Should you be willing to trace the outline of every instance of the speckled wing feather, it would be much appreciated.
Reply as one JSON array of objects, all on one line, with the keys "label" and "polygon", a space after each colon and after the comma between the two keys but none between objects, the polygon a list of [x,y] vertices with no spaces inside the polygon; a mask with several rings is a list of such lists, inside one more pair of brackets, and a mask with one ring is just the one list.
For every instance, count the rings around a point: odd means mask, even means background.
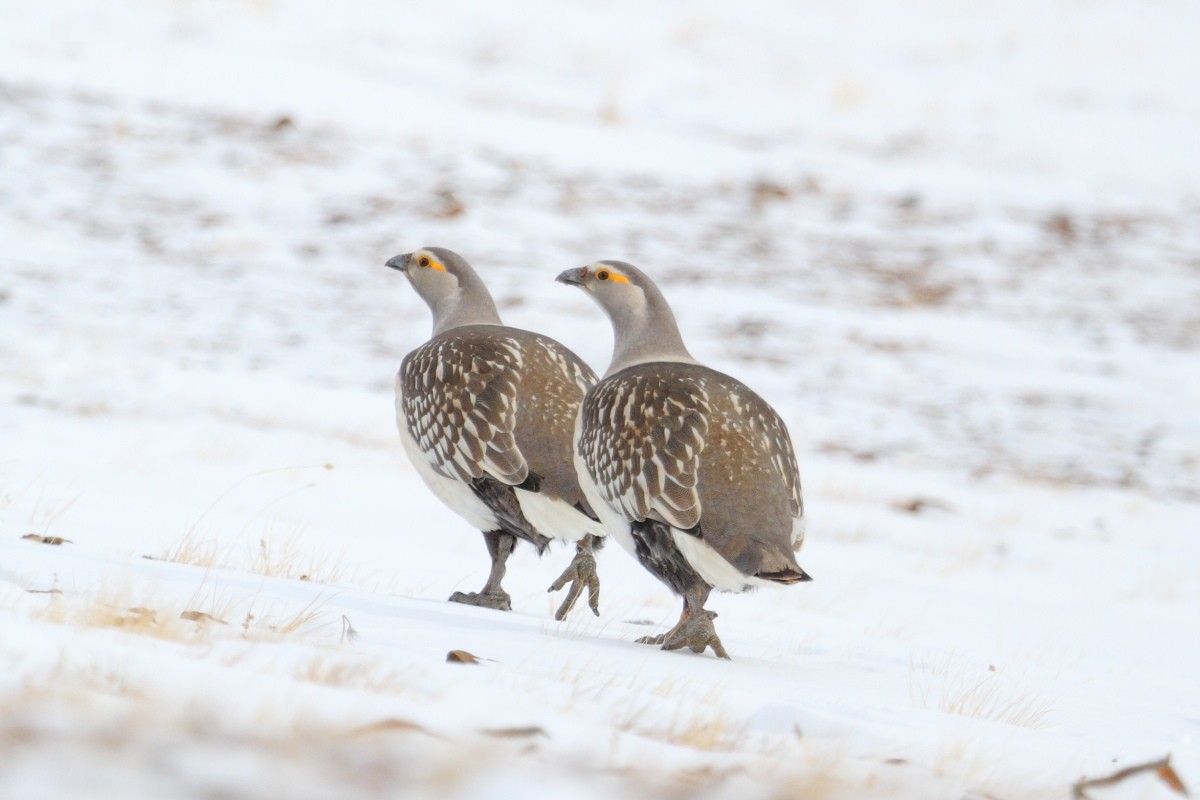
[{"label": "speckled wing feather", "polygon": [[801,485],[798,466],[792,442],[785,424],[774,409],[758,396],[752,396],[746,409],[751,426],[762,438],[763,452],[769,453],[772,464],[784,482],[790,494],[792,515],[796,518],[802,517],[804,511]]},{"label": "speckled wing feather", "polygon": [[516,399],[520,378],[521,353],[518,343],[501,336],[467,338],[450,336],[433,339],[406,356],[400,370],[402,413],[417,444],[437,473],[467,482],[487,475],[509,485],[520,485],[529,474],[528,466],[515,441]]},{"label": "speckled wing feather", "polygon": [[638,374],[623,376],[619,374],[604,381],[584,400],[578,448],[591,478],[603,498],[635,522],[657,517],[677,528],[689,530],[700,522],[701,508],[697,487],[699,461],[708,428],[708,397],[695,383],[664,380],[652,375]]}]

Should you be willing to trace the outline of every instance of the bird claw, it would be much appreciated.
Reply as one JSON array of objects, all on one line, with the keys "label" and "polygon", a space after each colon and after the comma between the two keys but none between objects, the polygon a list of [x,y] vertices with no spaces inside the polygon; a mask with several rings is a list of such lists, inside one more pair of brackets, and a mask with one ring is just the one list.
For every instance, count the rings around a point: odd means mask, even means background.
[{"label": "bird claw", "polygon": [[503,611],[512,611],[511,598],[506,592],[501,591],[494,593],[471,593],[455,592],[450,597],[448,601]]},{"label": "bird claw", "polygon": [[655,636],[648,636],[637,639],[637,643],[659,645],[665,650],[677,650],[687,648],[698,655],[711,647],[716,657],[727,660],[731,660],[715,631],[713,620],[717,616],[716,612],[704,610],[683,620],[668,632]]},{"label": "bird claw", "polygon": [[552,592],[560,590],[570,584],[567,595],[555,614],[555,619],[560,621],[564,619],[572,608],[585,587],[588,591],[588,603],[594,615],[599,616],[599,582],[596,570],[596,562],[591,549],[582,545],[577,548],[577,553],[566,569],[551,585],[547,591]]}]

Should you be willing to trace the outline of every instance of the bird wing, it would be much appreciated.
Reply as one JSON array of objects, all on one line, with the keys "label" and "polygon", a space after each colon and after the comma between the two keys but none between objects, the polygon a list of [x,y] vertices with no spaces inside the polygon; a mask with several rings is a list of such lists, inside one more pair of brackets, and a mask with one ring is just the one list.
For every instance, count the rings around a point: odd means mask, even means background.
[{"label": "bird wing", "polygon": [[792,516],[798,519],[803,517],[804,511],[801,485],[798,466],[791,438],[785,424],[776,411],[765,401],[755,395],[750,401],[747,410],[747,416],[752,429],[761,437],[763,452],[770,454],[770,460],[773,467],[783,481],[790,495]]},{"label": "bird wing", "polygon": [[443,337],[430,341],[408,355],[401,364],[399,410],[426,459],[439,474],[466,482],[488,475],[507,485],[520,485],[529,475],[528,465],[515,440],[517,397],[522,359],[519,343],[504,337],[474,339]]},{"label": "bird wing", "polygon": [[616,376],[601,382],[584,400],[578,448],[591,478],[603,499],[631,520],[659,519],[686,531],[700,522],[701,506],[697,488],[701,454],[704,449],[708,423],[709,404],[706,393],[696,383],[663,380],[651,375],[644,375]]}]

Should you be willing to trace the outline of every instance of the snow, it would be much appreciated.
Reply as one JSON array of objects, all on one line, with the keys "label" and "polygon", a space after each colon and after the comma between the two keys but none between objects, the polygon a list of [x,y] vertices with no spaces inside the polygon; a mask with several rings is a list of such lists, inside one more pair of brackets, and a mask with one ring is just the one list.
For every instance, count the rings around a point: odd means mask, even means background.
[{"label": "snow", "polygon": [[[0,37],[0,683],[0,795],[15,797],[663,797],[1063,797],[1074,781],[1170,753],[1185,783],[1200,783],[1200,416],[1200,94],[1196,4],[1098,2],[611,4],[583,8],[530,0],[489,8],[463,2],[217,3],[64,1],[6,6]],[[810,522],[800,561],[813,583],[712,600],[731,663],[634,644],[676,618],[677,601],[615,545],[600,552],[601,616],[579,609],[559,624],[548,587],[572,552],[516,553],[505,582],[515,609],[509,615],[445,603],[452,591],[479,589],[488,569],[481,538],[426,491],[402,452],[393,421],[392,379],[401,357],[428,336],[429,312],[384,260],[423,245],[448,245],[472,260],[492,287],[507,322],[558,337],[601,371],[611,355],[608,324],[584,297],[552,281],[561,270],[602,258],[628,259],[658,278],[698,359],[741,378],[780,409],[797,443]],[[1173,797],[1146,775],[1095,797]],[[445,663],[454,648],[481,658],[475,666]],[[58,546],[22,539],[28,533],[71,540]]]}]

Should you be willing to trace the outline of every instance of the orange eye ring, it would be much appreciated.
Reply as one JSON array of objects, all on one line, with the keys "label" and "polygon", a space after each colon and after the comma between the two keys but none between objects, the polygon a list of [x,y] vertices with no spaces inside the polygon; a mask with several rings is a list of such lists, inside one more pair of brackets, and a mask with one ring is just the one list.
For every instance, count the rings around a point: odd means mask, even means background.
[{"label": "orange eye ring", "polygon": [[421,267],[428,267],[430,264],[430,259],[426,256],[421,256],[418,260],[418,265]]},{"label": "orange eye ring", "polygon": [[596,278],[600,281],[607,281],[610,276],[608,270],[601,270],[596,273]]}]

